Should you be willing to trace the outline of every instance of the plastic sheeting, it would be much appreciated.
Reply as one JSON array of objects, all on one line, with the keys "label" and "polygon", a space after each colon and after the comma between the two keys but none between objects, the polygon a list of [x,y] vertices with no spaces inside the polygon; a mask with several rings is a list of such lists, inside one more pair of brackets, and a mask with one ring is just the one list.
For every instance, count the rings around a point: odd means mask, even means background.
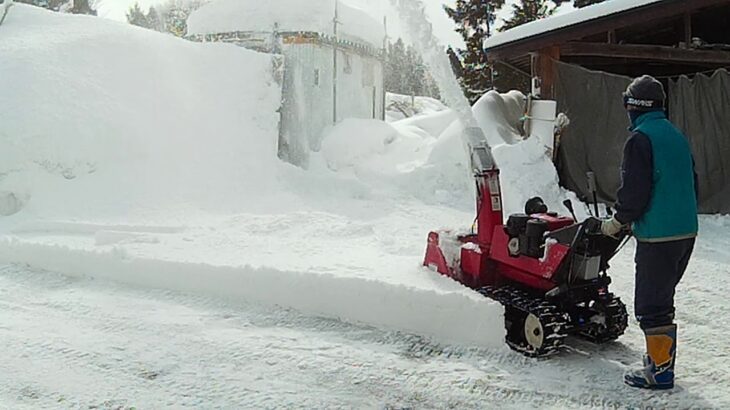
[{"label": "plastic sheeting", "polygon": [[698,174],[700,195],[700,210],[704,213],[730,213],[730,74],[725,69],[716,71],[712,76],[700,74],[691,79],[683,76],[669,84],[669,109],[671,119],[690,139],[696,160],[696,170]]},{"label": "plastic sheeting", "polygon": [[565,187],[577,193],[582,199],[591,198],[586,177],[587,172],[595,172],[599,201],[606,203],[614,203],[616,193],[621,184],[620,168],[625,141],[630,134],[628,130],[630,123],[623,105],[622,94],[632,79],[626,77],[591,71],[577,66],[555,62],[557,75],[555,90],[559,111],[569,116],[570,124],[562,135],[556,164],[559,171],[561,182]]},{"label": "plastic sheeting", "polygon": [[[611,204],[615,203],[615,194],[621,183],[620,168],[623,146],[630,133],[628,129],[629,121],[623,106],[621,95],[630,82],[630,78],[591,70],[555,61],[557,76],[555,87],[558,109],[571,119],[570,126],[564,131],[558,153],[557,164],[562,184],[577,193],[583,199],[591,198],[585,174],[590,171],[596,175],[599,201]],[[669,117],[689,138],[695,158],[700,190],[700,213],[730,213],[730,73],[721,69],[711,76],[699,74],[692,79],[681,77],[675,81],[669,81]]]}]

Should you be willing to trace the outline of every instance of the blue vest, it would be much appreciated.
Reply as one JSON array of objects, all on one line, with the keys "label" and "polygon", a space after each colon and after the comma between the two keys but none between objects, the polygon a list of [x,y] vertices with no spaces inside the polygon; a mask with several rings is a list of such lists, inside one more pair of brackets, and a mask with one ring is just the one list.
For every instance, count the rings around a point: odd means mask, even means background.
[{"label": "blue vest", "polygon": [[663,242],[694,237],[698,234],[698,210],[695,186],[693,158],[688,140],[666,117],[665,112],[650,112],[639,117],[634,124],[633,131],[637,131],[647,136],[651,142],[653,157],[653,182],[650,202],[643,216],[633,224],[633,231],[638,241],[653,242]]}]

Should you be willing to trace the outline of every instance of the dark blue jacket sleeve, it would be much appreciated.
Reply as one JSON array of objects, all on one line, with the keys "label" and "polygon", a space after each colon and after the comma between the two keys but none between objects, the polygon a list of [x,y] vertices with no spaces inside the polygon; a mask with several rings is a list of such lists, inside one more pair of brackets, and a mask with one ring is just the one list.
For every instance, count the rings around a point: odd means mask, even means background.
[{"label": "dark blue jacket sleeve", "polygon": [[639,219],[644,213],[650,202],[653,182],[653,158],[651,141],[647,136],[639,132],[634,132],[625,145],[621,172],[622,176],[622,185],[618,191],[615,217],[620,223],[629,224]]}]

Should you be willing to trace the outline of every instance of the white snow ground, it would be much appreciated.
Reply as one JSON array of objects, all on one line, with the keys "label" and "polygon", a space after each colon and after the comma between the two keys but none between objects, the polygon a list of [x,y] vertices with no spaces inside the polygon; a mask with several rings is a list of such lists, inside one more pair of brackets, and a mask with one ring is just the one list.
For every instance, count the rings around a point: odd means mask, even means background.
[{"label": "white snow ground", "polygon": [[[449,110],[394,123],[346,121],[334,128],[308,171],[290,167],[275,160],[277,89],[269,74],[270,58],[229,45],[193,44],[152,32],[85,16],[62,16],[18,4],[0,30],[0,58],[0,88],[13,97],[0,99],[0,208],[0,260],[9,264],[0,274],[0,337],[7,360],[0,362],[0,396],[0,407],[292,407],[507,407],[728,407],[728,373],[719,362],[729,347],[709,318],[728,319],[722,290],[727,281],[728,218],[703,218],[704,239],[678,298],[682,330],[680,389],[660,396],[628,390],[618,382],[626,365],[640,358],[641,340],[635,327],[617,344],[599,348],[573,341],[574,350],[549,361],[530,361],[508,351],[502,344],[501,309],[457,284],[420,268],[428,229],[467,226],[474,216],[470,182],[465,170],[458,123],[448,124]],[[563,197],[537,144],[518,142],[511,121],[483,124],[497,108],[509,117],[515,102],[491,94],[474,110],[494,146],[502,168],[507,209],[517,211],[527,195],[540,191],[553,205]],[[631,249],[625,250],[615,267],[616,291],[631,300]]]},{"label": "white snow ground", "polygon": [[[304,315],[279,308],[265,308],[236,300],[121,285],[103,280],[69,277],[16,265],[0,266],[0,345],[5,346],[0,367],[0,407],[5,408],[373,408],[498,408],[502,409],[633,408],[721,409],[730,407],[730,374],[723,364],[730,346],[722,328],[730,313],[725,294],[730,281],[729,217],[702,217],[703,236],[677,296],[679,335],[678,387],[672,392],[650,393],[623,386],[620,376],[643,353],[643,340],[635,323],[618,342],[599,347],[577,340],[569,340],[570,349],[548,360],[528,360],[502,347],[488,349],[441,344],[425,338]],[[633,245],[627,247],[613,265],[614,289],[631,304]]]}]

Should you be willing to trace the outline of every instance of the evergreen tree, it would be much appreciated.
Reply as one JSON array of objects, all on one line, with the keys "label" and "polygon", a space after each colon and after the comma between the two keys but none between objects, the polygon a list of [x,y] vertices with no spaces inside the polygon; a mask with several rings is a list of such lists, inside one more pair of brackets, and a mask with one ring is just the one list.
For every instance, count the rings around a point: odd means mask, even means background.
[{"label": "evergreen tree", "polygon": [[193,11],[197,9],[209,0],[170,0],[166,3],[154,7],[150,7],[146,14],[136,2],[127,13],[127,20],[131,24],[158,31],[170,33],[179,37],[183,37],[187,35],[187,19]]},{"label": "evergreen tree", "polygon": [[177,1],[172,1],[170,4],[164,19],[164,30],[178,37],[184,37],[187,33],[187,19],[193,10],[185,3]]},{"label": "evergreen tree", "polygon": [[407,53],[406,46],[400,37],[396,42],[388,45],[388,52],[386,57],[385,78],[385,86],[387,91],[400,94],[406,94],[404,86],[406,79],[405,73],[408,68]]},{"label": "evergreen tree", "polygon": [[529,22],[544,18],[550,15],[555,11],[555,7],[550,7],[548,0],[522,0],[512,5],[512,16],[509,20],[505,20],[504,24],[498,31],[505,31]]},{"label": "evergreen tree", "polygon": [[463,71],[462,75],[459,79],[465,94],[472,103],[493,87],[492,80],[492,69],[488,62],[486,54],[483,48],[483,43],[492,33],[492,28],[495,22],[497,10],[504,6],[505,0],[456,0],[454,7],[444,6],[446,13],[456,24],[456,31],[461,35],[467,47],[458,51]]},{"label": "evergreen tree", "polygon": [[161,31],[162,25],[160,17],[156,9],[151,6],[146,16],[147,24],[147,28],[158,31]]},{"label": "evergreen tree", "polygon": [[413,102],[415,105],[415,96],[424,96],[426,90],[425,86],[426,76],[426,67],[419,53],[410,45],[407,50],[406,56],[409,66],[406,72],[406,86],[409,93],[414,99]]},{"label": "evergreen tree", "polygon": [[96,16],[97,12],[92,6],[88,0],[72,0],[72,6],[69,11],[74,14],[81,14],[92,15]]},{"label": "evergreen tree", "polygon": [[449,58],[452,68],[453,73],[457,78],[461,78],[463,75],[463,69],[461,61],[457,54],[450,45],[447,50],[447,54]]},{"label": "evergreen tree", "polygon": [[384,81],[386,91],[398,94],[414,96],[426,96],[439,99],[440,95],[437,84],[430,74],[419,52],[413,46],[406,46],[402,39],[398,39],[395,43],[389,43],[386,51],[385,68],[385,77]]},{"label": "evergreen tree", "polygon": [[591,5],[600,3],[606,0],[574,0],[574,6],[580,8],[585,7]]},{"label": "evergreen tree", "polygon": [[147,17],[143,10],[140,7],[138,3],[134,3],[130,8],[126,14],[127,19],[128,23],[141,27],[148,28],[148,22]]}]

